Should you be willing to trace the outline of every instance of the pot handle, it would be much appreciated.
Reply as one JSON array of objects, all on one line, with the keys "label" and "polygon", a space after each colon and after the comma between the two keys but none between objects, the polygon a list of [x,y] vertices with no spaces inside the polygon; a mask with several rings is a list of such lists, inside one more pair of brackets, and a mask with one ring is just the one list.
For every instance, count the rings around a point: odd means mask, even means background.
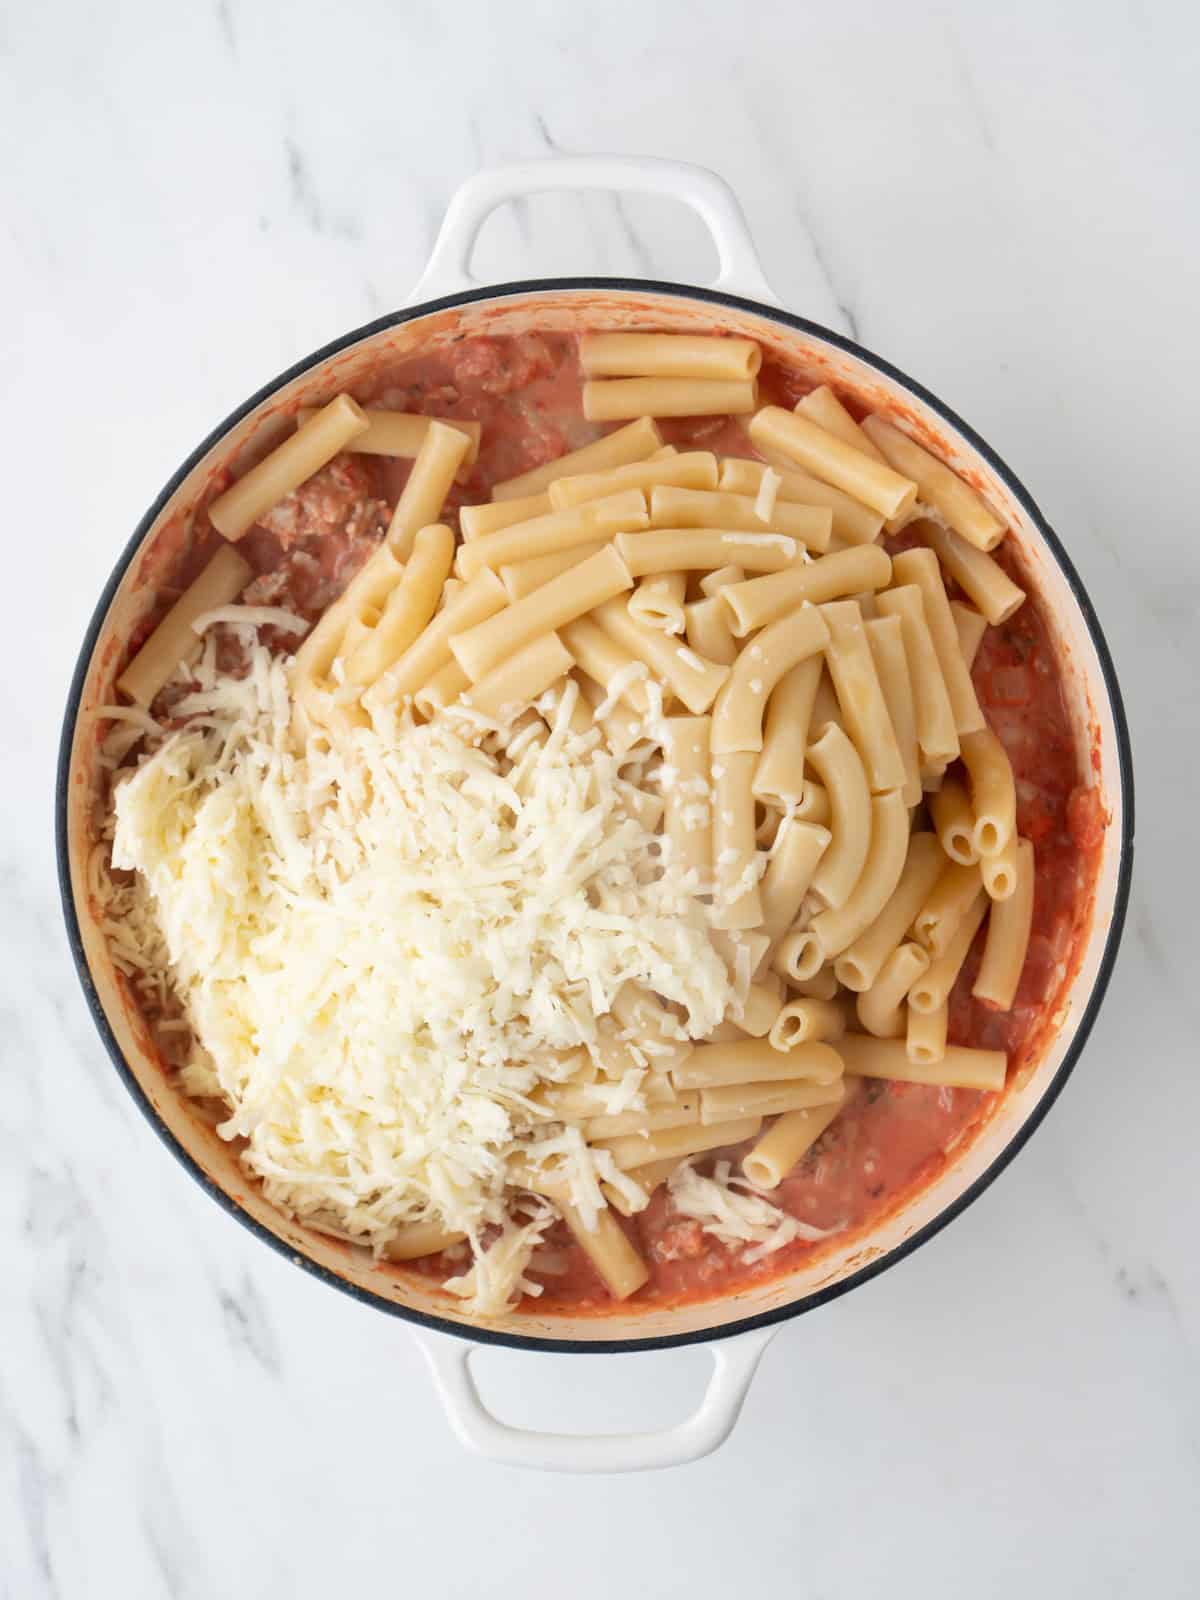
[{"label": "pot handle", "polygon": [[718,254],[719,270],[710,287],[774,305],[780,304],[765,277],[742,210],[730,185],[713,171],[698,165],[656,157],[590,155],[558,157],[483,170],[466,180],[452,197],[424,273],[408,298],[409,305],[478,287],[480,282],[470,273],[470,262],[480,228],[492,211],[502,204],[529,194],[554,190],[605,190],[664,195],[685,202],[706,223]]},{"label": "pot handle", "polygon": [[711,1453],[728,1437],[736,1422],[760,1359],[777,1328],[755,1329],[711,1344],[713,1373],[698,1407],[684,1422],[657,1432],[571,1435],[523,1429],[500,1421],[484,1406],[469,1365],[478,1344],[423,1330],[414,1333],[426,1357],[449,1421],[461,1444],[476,1453],[503,1464],[547,1471],[578,1473],[609,1473],[653,1470],[690,1462]]}]

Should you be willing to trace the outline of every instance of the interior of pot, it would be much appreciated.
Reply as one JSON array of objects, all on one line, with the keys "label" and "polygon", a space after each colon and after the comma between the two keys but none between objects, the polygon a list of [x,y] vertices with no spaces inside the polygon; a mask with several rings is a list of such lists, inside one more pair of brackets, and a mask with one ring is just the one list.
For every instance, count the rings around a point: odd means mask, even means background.
[{"label": "interior of pot", "polygon": [[[596,1343],[694,1336],[750,1318],[796,1309],[892,1255],[963,1200],[1002,1158],[1061,1080],[1105,963],[1122,887],[1123,792],[1122,743],[1100,656],[1071,580],[1037,523],[1035,510],[1000,465],[936,408],[892,375],[815,331],[690,295],[621,288],[520,290],[463,304],[374,332],[312,363],[259,401],[198,458],[160,509],[124,569],[100,623],[86,668],[70,747],[66,812],[70,886],[95,1004],[139,1094],[198,1176],[302,1263],[328,1273],[386,1306],[403,1307],[485,1335]],[[789,364],[858,397],[868,408],[901,415],[907,427],[1007,514],[1018,550],[1056,638],[1082,761],[1092,767],[1111,821],[1101,855],[1090,928],[1041,1053],[980,1132],[953,1153],[938,1179],[873,1228],[788,1274],[710,1302],[634,1313],[619,1308],[600,1317],[553,1315],[525,1309],[491,1321],[465,1318],[458,1303],[409,1272],[374,1263],[367,1253],[297,1224],[270,1205],[240,1168],[234,1152],[168,1082],[136,1010],[123,991],[88,897],[89,860],[95,847],[97,781],[95,708],[115,700],[113,681],[132,630],[153,601],[154,586],[173,558],[192,510],[221,470],[256,459],[275,443],[295,405],[320,403],[341,390],[367,385],[381,364],[439,342],[471,335],[635,325],[680,332],[729,331],[751,336]]]}]

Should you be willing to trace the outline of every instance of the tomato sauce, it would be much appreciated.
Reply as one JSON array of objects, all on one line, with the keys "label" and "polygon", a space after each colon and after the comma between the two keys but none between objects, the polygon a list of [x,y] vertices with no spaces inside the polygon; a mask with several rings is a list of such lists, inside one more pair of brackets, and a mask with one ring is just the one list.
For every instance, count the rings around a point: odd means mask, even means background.
[{"label": "tomato sauce", "polygon": [[[1016,781],[1019,832],[1035,844],[1035,911],[1030,950],[1014,1006],[1002,1014],[970,996],[983,940],[980,934],[950,999],[950,1041],[1008,1051],[1012,1078],[1035,1059],[1059,991],[1079,947],[1106,820],[1081,764],[1051,638],[1039,600],[1032,596],[1010,621],[985,633],[973,670],[981,707],[1010,756]],[[583,419],[576,340],[567,335],[529,334],[516,338],[470,338],[393,366],[357,398],[365,405],[483,423],[480,457],[451,493],[445,516],[453,522],[461,505],[488,500],[493,485],[590,442],[608,430]],[[785,1211],[847,1243],[936,1177],[954,1149],[984,1126],[1000,1096],[975,1091],[867,1081],[772,1197]],[[285,606],[314,619],[346,584],[377,543],[409,470],[408,462],[353,456],[338,458],[267,516],[239,546],[258,574],[247,599]],[[658,1189],[646,1211],[622,1223],[648,1262],[651,1279],[630,1304],[615,1305],[592,1266],[561,1224],[550,1231],[528,1274],[543,1286],[539,1312],[604,1312],[706,1299],[786,1273],[826,1246],[797,1242],[750,1266],[673,1208],[665,1188]],[[737,418],[688,418],[660,423],[664,438],[673,444],[759,459]],[[759,377],[762,403],[792,404],[812,386],[803,376],[768,359]],[[210,555],[217,539],[200,513],[191,550],[143,634]],[[396,1269],[439,1281],[464,1269],[455,1256],[436,1256]],[[1020,582],[1023,574],[1008,544],[999,557]],[[702,1168],[723,1156],[737,1161],[748,1146],[704,1157]],[[903,533],[890,548],[916,541]]]}]

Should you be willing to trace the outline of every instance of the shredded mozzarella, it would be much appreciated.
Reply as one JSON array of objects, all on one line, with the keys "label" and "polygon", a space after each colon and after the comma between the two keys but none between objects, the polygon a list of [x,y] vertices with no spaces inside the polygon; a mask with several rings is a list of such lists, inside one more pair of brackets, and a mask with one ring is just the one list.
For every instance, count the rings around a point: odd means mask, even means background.
[{"label": "shredded mozzarella", "polygon": [[[285,664],[255,647],[248,674],[184,696],[175,711],[193,720],[116,786],[113,864],[140,876],[114,890],[106,917],[117,961],[147,995],[177,994],[197,1042],[183,1070],[184,1086],[228,1105],[222,1136],[243,1141],[242,1160],[275,1203],[301,1218],[333,1226],[381,1251],[403,1224],[431,1219],[470,1238],[475,1266],[462,1276],[474,1310],[495,1306],[507,1261],[507,1293],[516,1292],[529,1257],[524,1244],[496,1251],[513,1226],[505,1204],[506,1164],[547,1121],[527,1108],[530,1092],[562,1071],[546,1053],[596,1045],[599,1024],[623,983],[637,981],[680,1008],[688,1037],[705,1037],[727,1012],[732,989],[687,876],[659,853],[656,839],[620,801],[616,757],[570,732],[565,705],[544,748],[529,751],[511,771],[447,717],[417,726],[406,709],[333,745],[322,735],[294,747]],[[602,1203],[592,1156],[574,1128],[553,1137],[574,1204],[593,1217]],[[631,1103],[642,1074],[610,1084],[614,1106]]]},{"label": "shredded mozzarella", "polygon": [[700,1223],[703,1229],[729,1248],[743,1245],[741,1260],[752,1264],[794,1241],[817,1242],[837,1230],[821,1230],[792,1217],[767,1198],[767,1193],[743,1178],[732,1178],[729,1161],[717,1161],[711,1177],[702,1176],[690,1162],[680,1166],[668,1179],[668,1189],[675,1211]]}]

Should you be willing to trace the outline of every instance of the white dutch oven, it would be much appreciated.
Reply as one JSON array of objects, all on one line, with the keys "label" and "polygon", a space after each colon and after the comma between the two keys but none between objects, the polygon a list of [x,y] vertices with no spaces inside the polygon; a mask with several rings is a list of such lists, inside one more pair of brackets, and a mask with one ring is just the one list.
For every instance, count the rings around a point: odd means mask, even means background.
[{"label": "white dutch oven", "polygon": [[[479,174],[454,196],[426,271],[407,306],[312,354],[251,398],[198,448],[160,493],[116,565],[88,629],[69,696],[61,744],[57,819],[60,877],[69,936],[87,999],[118,1073],[168,1146],[231,1215],[308,1272],[413,1324],[455,1429],[466,1445],[499,1461],[569,1471],[617,1471],[666,1466],[699,1457],[718,1446],[733,1427],[760,1356],[779,1323],[848,1291],[907,1255],[965,1208],[1007,1165],[1060,1092],[1093,1024],[1115,957],[1129,889],[1133,828],[1129,740],[1112,664],[1092,607],[1064,550],[1019,481],[976,435],[932,396],[880,359],[827,330],[781,310],[764,277],[737,201],[726,183],[705,169],[661,160],[593,157],[541,162]],[[1062,660],[1081,753],[1091,756],[1111,823],[1104,843],[1089,936],[1042,1057],[1004,1101],[987,1127],[930,1186],[869,1232],[789,1274],[709,1303],[592,1318],[548,1315],[533,1307],[490,1321],[472,1321],[427,1284],[281,1216],[246,1179],[233,1153],[168,1085],[136,1014],[125,1005],[86,894],[94,771],[89,709],[112,699],[112,675],[177,532],[215,474],[232,461],[262,454],[280,427],[279,414],[367,380],[381,362],[463,335],[577,328],[640,324],[677,332],[723,330],[752,337],[793,366],[855,394],[870,408],[900,412],[948,462],[1006,512],[1031,582],[1042,595]],[[480,286],[468,272],[473,247],[484,218],[502,202],[549,189],[625,190],[665,195],[688,203],[709,226],[719,257],[719,276],[708,289],[624,279],[565,279]],[[698,1342],[709,1344],[715,1372],[698,1409],[687,1422],[666,1432],[582,1437],[523,1432],[497,1421],[482,1405],[467,1363],[478,1343],[570,1352],[628,1352]]]}]

